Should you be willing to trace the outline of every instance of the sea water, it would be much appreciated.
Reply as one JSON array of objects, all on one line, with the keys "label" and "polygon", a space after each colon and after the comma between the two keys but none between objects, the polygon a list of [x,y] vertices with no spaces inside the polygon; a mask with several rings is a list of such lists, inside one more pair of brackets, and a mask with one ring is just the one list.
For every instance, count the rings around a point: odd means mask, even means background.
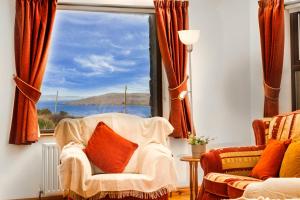
[{"label": "sea water", "polygon": [[[91,115],[104,113],[115,112],[124,113],[124,105],[71,105],[66,103],[68,102],[64,101],[59,101],[57,104],[57,108],[56,112],[58,113],[61,111],[67,112],[70,115],[76,117],[82,117]],[[126,113],[136,115],[143,117],[147,117],[151,116],[151,107],[149,106],[131,105],[127,105],[126,108]],[[55,101],[39,101],[37,105],[38,110],[39,109],[49,109],[53,114],[55,111]]]}]

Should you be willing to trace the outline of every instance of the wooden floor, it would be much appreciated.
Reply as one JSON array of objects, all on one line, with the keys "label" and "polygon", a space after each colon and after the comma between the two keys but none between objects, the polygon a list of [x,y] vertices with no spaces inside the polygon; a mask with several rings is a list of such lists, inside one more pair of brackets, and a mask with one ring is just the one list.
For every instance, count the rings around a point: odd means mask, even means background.
[{"label": "wooden floor", "polygon": [[188,194],[183,194],[181,195],[175,195],[169,198],[169,200],[189,200],[190,198]]},{"label": "wooden floor", "polygon": [[190,199],[189,192],[188,188],[182,188],[175,192],[171,192],[173,193],[169,196],[169,200],[188,200]]},{"label": "wooden floor", "polygon": [[[190,200],[189,192],[188,188],[180,188],[182,189],[177,189],[179,190],[175,192],[171,192],[173,193],[169,195],[169,200]],[[65,200],[65,199],[61,197],[63,196],[54,196],[50,197],[43,197],[40,199],[45,200]],[[39,198],[27,198],[25,199],[18,199],[21,200],[39,200]]]}]

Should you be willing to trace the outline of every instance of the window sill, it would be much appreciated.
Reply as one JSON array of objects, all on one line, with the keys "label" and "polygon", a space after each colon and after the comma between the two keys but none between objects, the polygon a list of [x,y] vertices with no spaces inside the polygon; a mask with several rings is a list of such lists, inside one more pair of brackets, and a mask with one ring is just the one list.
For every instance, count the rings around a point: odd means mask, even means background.
[{"label": "window sill", "polygon": [[40,133],[40,137],[50,137],[54,136],[54,130],[41,130]]},{"label": "window sill", "polygon": [[41,132],[40,137],[54,137],[54,133],[42,133]]}]

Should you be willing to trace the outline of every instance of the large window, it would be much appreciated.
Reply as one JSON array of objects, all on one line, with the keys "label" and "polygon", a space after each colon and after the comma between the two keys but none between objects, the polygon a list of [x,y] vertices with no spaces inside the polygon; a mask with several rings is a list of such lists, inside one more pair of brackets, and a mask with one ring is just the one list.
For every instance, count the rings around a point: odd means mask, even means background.
[{"label": "large window", "polygon": [[58,121],[66,117],[76,118],[96,114],[110,112],[117,112],[128,113],[146,117],[161,115],[162,110],[161,103],[161,62],[157,44],[154,16],[151,14],[144,14],[101,12],[58,10],[54,26],[50,52],[48,62],[42,87],[42,95],[38,104],[39,124],[41,130],[53,130]]}]

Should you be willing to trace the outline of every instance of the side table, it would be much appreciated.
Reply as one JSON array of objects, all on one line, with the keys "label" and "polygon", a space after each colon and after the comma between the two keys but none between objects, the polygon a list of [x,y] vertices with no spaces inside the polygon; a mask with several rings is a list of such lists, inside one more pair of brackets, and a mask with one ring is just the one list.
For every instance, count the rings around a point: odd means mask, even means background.
[{"label": "side table", "polygon": [[180,160],[185,162],[189,162],[190,170],[190,200],[195,200],[197,196],[198,190],[198,163],[200,162],[200,158],[198,158],[190,156],[184,156],[180,158]]}]

